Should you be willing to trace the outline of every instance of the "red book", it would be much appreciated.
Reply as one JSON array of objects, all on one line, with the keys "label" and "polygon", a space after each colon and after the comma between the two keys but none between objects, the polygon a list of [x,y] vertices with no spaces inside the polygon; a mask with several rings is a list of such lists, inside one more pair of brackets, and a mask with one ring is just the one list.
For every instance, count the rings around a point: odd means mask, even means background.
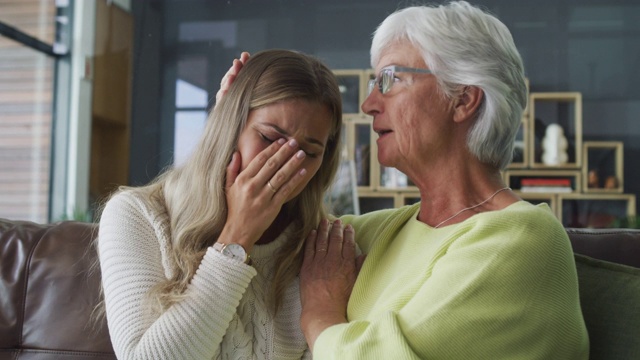
[{"label": "red book", "polygon": [[521,186],[566,186],[571,187],[571,179],[565,178],[522,178],[521,181]]}]

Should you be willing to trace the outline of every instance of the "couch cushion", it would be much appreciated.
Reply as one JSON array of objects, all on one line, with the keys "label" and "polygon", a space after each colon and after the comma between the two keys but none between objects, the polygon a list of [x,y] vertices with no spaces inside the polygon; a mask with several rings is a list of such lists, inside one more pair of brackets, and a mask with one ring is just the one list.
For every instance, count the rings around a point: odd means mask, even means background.
[{"label": "couch cushion", "polygon": [[597,229],[575,228],[568,228],[567,232],[571,242],[574,252],[594,258],[640,268],[640,230],[636,229]]},{"label": "couch cushion", "polygon": [[0,219],[0,247],[2,251],[0,262],[0,290],[3,294],[0,304],[0,358],[8,354],[15,359],[26,359],[33,358],[44,359],[77,358],[114,359],[106,322],[92,329],[91,314],[99,298],[100,280],[100,271],[88,271],[98,255],[90,244],[97,232],[97,225],[69,221],[56,224],[40,224],[24,221],[12,221]]},{"label": "couch cushion", "polygon": [[590,359],[640,359],[640,268],[636,268],[595,259],[582,255],[575,254],[579,282],[581,306],[590,339]]}]

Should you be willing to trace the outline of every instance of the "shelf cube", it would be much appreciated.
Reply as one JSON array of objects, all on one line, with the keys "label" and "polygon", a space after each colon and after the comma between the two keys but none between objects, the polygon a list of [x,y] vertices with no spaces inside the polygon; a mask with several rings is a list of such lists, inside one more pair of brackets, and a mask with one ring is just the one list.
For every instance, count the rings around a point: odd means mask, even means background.
[{"label": "shelf cube", "polygon": [[[529,167],[534,168],[566,168],[573,169],[580,168],[582,163],[582,97],[580,92],[559,92],[545,93],[530,93],[530,112],[528,137],[531,150],[529,154]],[[562,129],[566,144],[562,140],[557,138],[556,124]],[[556,153],[560,154],[559,159],[566,153],[566,159],[561,159],[559,163],[553,161]]]},{"label": "shelf cube", "polygon": [[583,152],[584,156],[583,179],[583,186],[584,192],[591,193],[622,193],[624,188],[623,159],[623,146],[622,142],[616,141],[588,141],[584,143]]}]

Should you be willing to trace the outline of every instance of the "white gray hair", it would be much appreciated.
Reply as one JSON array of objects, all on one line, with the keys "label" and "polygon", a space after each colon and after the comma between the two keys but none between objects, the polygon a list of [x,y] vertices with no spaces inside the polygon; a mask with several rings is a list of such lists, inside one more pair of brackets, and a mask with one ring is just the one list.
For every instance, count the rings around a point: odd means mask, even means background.
[{"label": "white gray hair", "polygon": [[522,60],[507,27],[494,16],[464,1],[456,1],[436,7],[426,6],[414,6],[399,10],[387,17],[375,31],[371,48],[371,63],[374,68],[383,50],[394,42],[408,41],[420,51],[425,62],[437,79],[440,89],[445,96],[452,97],[461,86],[475,86],[483,90],[484,96],[483,102],[478,112],[476,121],[468,134],[467,147],[481,162],[503,169],[512,161],[515,137],[521,122],[521,116],[527,100],[527,91]]}]

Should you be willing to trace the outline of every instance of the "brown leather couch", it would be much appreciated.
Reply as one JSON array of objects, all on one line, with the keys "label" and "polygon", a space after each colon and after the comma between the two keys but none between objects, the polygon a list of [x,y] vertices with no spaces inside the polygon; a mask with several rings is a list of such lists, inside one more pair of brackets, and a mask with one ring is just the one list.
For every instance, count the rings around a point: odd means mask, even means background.
[{"label": "brown leather couch", "polygon": [[90,242],[97,232],[97,225],[70,221],[46,225],[23,221],[12,221],[0,219],[0,360],[16,359],[115,359],[105,321],[94,327],[89,320],[94,307],[99,298],[100,275],[99,271],[90,271],[92,263],[97,256]]},{"label": "brown leather couch", "polygon": [[[96,255],[90,243],[97,231],[97,225],[70,221],[53,224],[41,224],[0,219],[0,359],[115,359],[105,322],[93,329],[90,320],[91,313],[99,297],[99,271],[90,271]],[[590,335],[592,359],[640,359],[640,231],[620,229],[595,230],[581,229],[567,229],[576,253],[576,262],[580,285],[582,308]]]}]

